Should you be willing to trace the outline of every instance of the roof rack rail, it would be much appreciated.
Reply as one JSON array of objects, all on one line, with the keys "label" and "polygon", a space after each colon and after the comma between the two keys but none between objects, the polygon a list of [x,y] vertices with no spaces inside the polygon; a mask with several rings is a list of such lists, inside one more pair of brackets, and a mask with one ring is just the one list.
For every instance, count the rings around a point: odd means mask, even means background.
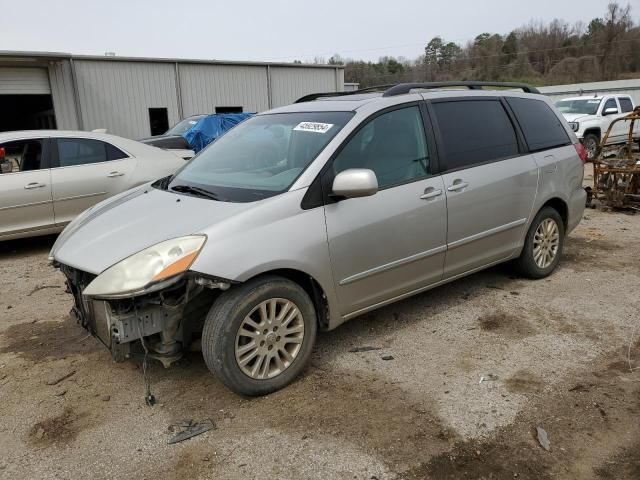
[{"label": "roof rack rail", "polygon": [[484,87],[499,87],[515,89],[521,89],[526,93],[537,94],[541,93],[536,88],[526,84],[521,83],[503,82],[471,81],[445,81],[441,82],[411,83],[404,83],[395,85],[388,89],[383,93],[383,97],[388,97],[410,93],[412,90],[421,89],[434,89],[450,87],[465,87],[472,90],[481,89]]},{"label": "roof rack rail", "polygon": [[368,93],[379,91],[386,91],[391,88],[395,86],[393,83],[388,85],[381,85],[369,87],[352,91],[340,92],[331,92],[315,93],[306,95],[298,99],[293,103],[299,103],[312,101],[320,98],[335,97],[353,95]]},{"label": "roof rack rail", "polygon": [[299,103],[312,101],[321,98],[346,96],[383,91],[383,97],[388,97],[407,94],[413,90],[420,89],[424,90],[453,87],[465,87],[472,90],[482,89],[482,87],[497,87],[523,90],[525,93],[538,94],[540,93],[538,89],[527,84],[520,83],[504,82],[470,81],[443,81],[441,82],[411,83],[406,83],[374,86],[347,92],[329,92],[308,94],[298,99],[293,103]]}]

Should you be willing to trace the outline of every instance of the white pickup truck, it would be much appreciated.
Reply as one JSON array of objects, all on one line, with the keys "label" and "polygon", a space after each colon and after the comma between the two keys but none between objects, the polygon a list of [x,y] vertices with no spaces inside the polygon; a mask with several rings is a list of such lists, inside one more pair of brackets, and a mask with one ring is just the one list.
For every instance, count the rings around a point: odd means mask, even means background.
[{"label": "white pickup truck", "polygon": [[[585,95],[563,99],[556,102],[555,105],[564,116],[584,146],[587,153],[588,160],[593,161],[598,155],[601,138],[605,135],[612,121],[631,112],[635,106],[630,96],[626,95],[597,95],[589,97]],[[618,122],[614,127],[606,145],[611,145],[625,142],[628,137],[629,129],[629,122]],[[640,125],[636,124],[634,128],[634,138],[640,138]]]}]

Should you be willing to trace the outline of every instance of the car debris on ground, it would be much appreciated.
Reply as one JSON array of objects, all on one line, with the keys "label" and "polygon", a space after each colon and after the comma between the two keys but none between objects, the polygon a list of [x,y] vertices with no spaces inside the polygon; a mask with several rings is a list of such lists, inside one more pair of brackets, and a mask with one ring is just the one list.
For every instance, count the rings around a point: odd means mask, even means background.
[{"label": "car debris on ground", "polygon": [[186,420],[178,422],[169,426],[169,432],[177,432],[166,442],[169,444],[175,444],[206,432],[215,428],[213,422],[209,419],[199,422],[195,422],[192,420]]}]

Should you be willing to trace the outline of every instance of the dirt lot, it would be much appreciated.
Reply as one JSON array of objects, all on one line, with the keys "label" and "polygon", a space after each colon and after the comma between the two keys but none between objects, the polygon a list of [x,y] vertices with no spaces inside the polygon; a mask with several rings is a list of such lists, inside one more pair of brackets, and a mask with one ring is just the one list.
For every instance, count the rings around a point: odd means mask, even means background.
[{"label": "dirt lot", "polygon": [[[640,216],[588,210],[581,226],[569,237],[561,266],[551,278],[535,282],[514,277],[507,266],[489,270],[354,320],[320,338],[307,373],[291,387],[265,398],[245,399],[228,392],[208,371],[197,353],[170,370],[151,367],[152,386],[159,405],[146,407],[140,363],[113,364],[107,351],[68,317],[71,299],[64,291],[62,276],[46,264],[51,238],[4,243],[0,252],[0,478],[132,478],[145,479],[200,478],[445,479],[449,478],[536,479],[640,479],[640,326],[638,320],[640,280]],[[214,421],[215,429],[182,443],[167,446],[169,424],[188,419]],[[536,439],[536,426],[547,430],[551,451],[542,450]],[[371,346],[379,349],[355,353],[350,348]]]}]

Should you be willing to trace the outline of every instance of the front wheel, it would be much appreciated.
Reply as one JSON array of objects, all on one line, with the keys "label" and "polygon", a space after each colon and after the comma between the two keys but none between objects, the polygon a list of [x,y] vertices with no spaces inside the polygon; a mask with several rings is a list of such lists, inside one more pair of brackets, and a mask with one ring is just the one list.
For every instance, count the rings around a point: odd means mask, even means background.
[{"label": "front wheel", "polygon": [[307,293],[299,285],[284,278],[275,276],[266,276],[248,282],[223,293],[213,304],[205,322],[202,338],[203,355],[208,368],[221,379],[226,386],[236,393],[251,396],[264,395],[284,387],[296,378],[308,362],[315,340],[317,329],[317,321],[314,306]]},{"label": "front wheel", "polygon": [[522,253],[516,262],[517,269],[523,276],[534,279],[544,278],[551,274],[559,263],[562,253],[565,235],[564,224],[557,210],[551,207],[544,207],[535,217],[528,231]]},{"label": "front wheel", "polygon": [[600,151],[600,138],[595,134],[591,133],[584,136],[583,145],[585,149],[587,156],[587,161],[593,162],[598,156]]}]

